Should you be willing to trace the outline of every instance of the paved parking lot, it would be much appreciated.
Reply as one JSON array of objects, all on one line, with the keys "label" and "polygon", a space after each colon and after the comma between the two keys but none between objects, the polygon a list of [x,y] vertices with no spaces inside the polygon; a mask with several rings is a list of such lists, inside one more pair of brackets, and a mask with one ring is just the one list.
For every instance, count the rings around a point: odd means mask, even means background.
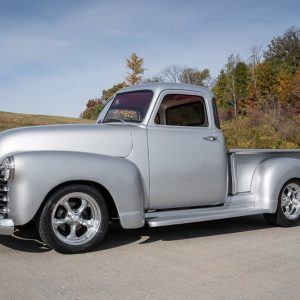
[{"label": "paved parking lot", "polygon": [[300,297],[300,227],[290,228],[273,228],[267,225],[261,216],[250,217],[160,228],[145,228],[137,230],[123,230],[117,226],[110,228],[107,238],[99,248],[90,253],[75,255],[62,255],[46,248],[38,241],[33,229],[28,228],[22,232],[16,233],[16,237],[0,237],[0,299],[167,299],[283,299]]}]

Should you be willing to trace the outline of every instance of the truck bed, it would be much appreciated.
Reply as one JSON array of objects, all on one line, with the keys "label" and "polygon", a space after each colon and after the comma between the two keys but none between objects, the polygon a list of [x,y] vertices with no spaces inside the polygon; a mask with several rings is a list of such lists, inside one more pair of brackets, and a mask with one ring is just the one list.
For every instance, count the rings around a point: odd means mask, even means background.
[{"label": "truck bed", "polygon": [[233,194],[249,192],[251,184],[252,177],[257,166],[262,162],[268,159],[274,158],[278,158],[287,157],[296,158],[300,159],[300,149],[289,150],[281,149],[232,149],[228,151],[229,179],[229,194]]}]

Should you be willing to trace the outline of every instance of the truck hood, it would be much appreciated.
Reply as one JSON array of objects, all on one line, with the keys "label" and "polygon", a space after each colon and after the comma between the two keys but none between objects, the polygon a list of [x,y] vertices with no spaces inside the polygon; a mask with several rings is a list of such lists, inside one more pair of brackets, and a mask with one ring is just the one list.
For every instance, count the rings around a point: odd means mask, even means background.
[{"label": "truck hood", "polygon": [[129,155],[132,149],[132,137],[131,132],[126,125],[100,124],[102,125],[62,125],[40,126],[20,128],[5,131],[0,134],[0,162],[7,155],[18,152],[37,151],[71,151],[93,153],[121,157],[125,157]]}]

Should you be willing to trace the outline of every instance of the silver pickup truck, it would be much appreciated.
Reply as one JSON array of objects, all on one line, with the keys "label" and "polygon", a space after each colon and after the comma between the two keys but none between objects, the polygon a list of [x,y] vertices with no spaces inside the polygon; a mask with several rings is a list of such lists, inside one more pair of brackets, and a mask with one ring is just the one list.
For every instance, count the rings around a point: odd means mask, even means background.
[{"label": "silver pickup truck", "polygon": [[110,221],[118,220],[124,229],[137,228],[147,225],[151,227],[172,225],[258,214],[263,214],[271,225],[292,226],[300,224],[300,150],[233,150],[227,151],[220,126],[214,97],[208,89],[196,86],[177,84],[149,84],[121,89],[106,105],[94,125],[69,125],[33,127],[10,130],[0,133],[0,234],[13,234],[14,228],[35,220],[41,238],[48,246],[62,253],[75,253],[89,250],[97,245],[104,238]]}]

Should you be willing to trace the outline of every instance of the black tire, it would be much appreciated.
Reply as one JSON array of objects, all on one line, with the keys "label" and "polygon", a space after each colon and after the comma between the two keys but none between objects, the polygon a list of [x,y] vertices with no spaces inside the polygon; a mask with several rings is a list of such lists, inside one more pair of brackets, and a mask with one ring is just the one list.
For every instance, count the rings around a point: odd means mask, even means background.
[{"label": "black tire", "polygon": [[284,184],[284,185],[281,190],[279,195],[277,209],[275,213],[271,214],[264,214],[265,219],[269,224],[273,226],[286,227],[291,227],[300,225],[300,214],[295,218],[293,219],[289,218],[288,219],[284,213],[282,206],[282,197],[284,192],[288,186],[292,184],[297,185],[300,189],[300,180],[294,179],[293,179]]},{"label": "black tire", "polygon": [[[109,220],[107,205],[104,198],[98,190],[92,186],[80,184],[72,184],[70,185],[64,186],[53,192],[48,198],[41,212],[38,222],[38,230],[41,238],[47,246],[54,249],[58,252],[68,254],[85,252],[90,250],[97,246],[104,238],[108,228]],[[76,195],[76,192],[79,195],[86,195],[87,205],[83,212],[79,216],[79,209],[71,207],[71,204],[76,203],[76,198],[68,198],[69,196]],[[88,220],[88,215],[92,215],[93,209],[96,210],[99,221]],[[78,228],[82,233],[82,241],[78,244],[73,244],[77,237]],[[93,228],[88,232],[90,225],[83,225],[78,223],[84,221],[88,224],[88,222],[95,222],[96,229]],[[54,224],[56,220],[64,220],[67,219],[70,223],[65,223],[56,227]],[[61,203],[62,199],[68,199],[67,201],[70,209],[68,211]],[[75,226],[75,235],[69,238],[72,226]],[[59,210],[60,215],[65,215],[64,217],[56,219],[56,214]],[[86,220],[81,216],[84,214],[86,215]],[[75,221],[75,213],[77,215],[77,219]],[[89,200],[93,204],[90,206]],[[74,214],[70,215],[70,210]],[[77,197],[82,201],[84,199]],[[68,229],[70,233],[67,235]],[[83,236],[89,234],[89,236]],[[76,221],[79,217],[80,219]]]}]

